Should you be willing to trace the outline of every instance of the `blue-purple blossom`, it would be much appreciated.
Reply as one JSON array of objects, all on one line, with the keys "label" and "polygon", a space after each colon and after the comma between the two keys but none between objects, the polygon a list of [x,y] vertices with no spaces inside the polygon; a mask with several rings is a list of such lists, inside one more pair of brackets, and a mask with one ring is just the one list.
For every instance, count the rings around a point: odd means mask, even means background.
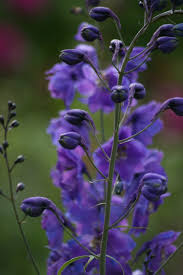
[{"label": "blue-purple blossom", "polygon": [[172,243],[176,241],[180,234],[180,232],[170,231],[166,231],[168,232],[163,232],[158,235],[151,240],[153,241],[149,241],[145,243],[139,251],[138,250],[137,257],[138,257],[144,253],[146,253],[146,257],[144,263],[144,271],[147,272],[153,273],[158,270],[158,269],[165,260],[176,250],[176,246],[172,244]]},{"label": "blue-purple blossom", "polygon": [[[90,92],[90,82],[86,79],[85,78],[82,71],[83,63],[71,66],[64,63],[60,63],[62,64],[56,64],[52,69],[47,72],[49,83],[48,88],[51,93],[52,98],[62,99],[63,100],[66,107],[67,108],[69,108],[74,98],[76,91],[80,92],[82,94],[90,96],[89,90]],[[82,51],[83,51],[93,63],[97,66],[97,57],[95,49],[91,46],[85,45],[79,45],[75,48]]]},{"label": "blue-purple blossom", "polygon": [[142,177],[141,181],[143,184],[143,186],[141,192],[145,197],[147,199],[150,201],[157,201],[160,197],[162,195],[167,192],[167,181],[166,177],[156,173],[147,173]]},{"label": "blue-purple blossom", "polygon": [[[119,174],[121,179],[125,180],[126,181],[130,181],[133,177],[134,174],[143,171],[144,164],[143,162],[146,156],[147,151],[145,147],[142,143],[137,140],[132,141],[134,142],[130,142],[123,144],[119,144],[118,146],[116,162],[115,168],[115,172]],[[103,157],[103,153],[99,147],[94,153],[94,159],[97,166],[107,177],[107,173],[109,166],[109,164],[107,160]],[[128,127],[122,127],[119,132],[119,139],[121,140],[130,136],[131,136],[131,129]],[[111,154],[112,147],[113,141],[113,137],[106,142],[106,143],[102,145],[103,148],[109,157]]]},{"label": "blue-purple blossom", "polygon": [[[137,108],[129,117],[127,121],[127,125],[130,125],[132,129],[132,134],[133,134],[137,133],[143,129],[150,123],[154,116],[159,110],[160,106],[160,104],[155,102],[154,100],[146,105],[143,105]],[[153,136],[157,134],[162,128],[162,123],[160,119],[158,119],[147,129],[142,133],[136,136],[135,139],[136,139],[142,142],[146,145],[148,145],[152,144],[152,140]]]},{"label": "blue-purple blossom", "polygon": [[59,117],[51,120],[50,124],[47,130],[47,133],[51,135],[53,144],[59,146],[59,142],[58,142],[60,135],[66,132],[76,132],[81,135],[82,139],[87,146],[89,146],[89,132],[90,128],[88,123],[85,121],[84,121],[79,125],[69,123],[65,118],[64,118],[67,113],[66,111],[62,111],[59,113]]}]

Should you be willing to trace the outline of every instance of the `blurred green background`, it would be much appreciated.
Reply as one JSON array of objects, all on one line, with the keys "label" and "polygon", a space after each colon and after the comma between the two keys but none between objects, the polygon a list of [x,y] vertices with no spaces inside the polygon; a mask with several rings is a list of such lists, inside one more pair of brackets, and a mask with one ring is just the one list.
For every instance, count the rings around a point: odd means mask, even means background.
[{"label": "blurred green background", "polygon": [[[0,7],[0,114],[7,114],[7,101],[11,100],[17,103],[17,118],[20,122],[20,126],[9,133],[9,155],[11,162],[20,154],[25,155],[26,161],[17,167],[13,173],[14,187],[19,182],[23,182],[26,186],[25,191],[17,195],[17,206],[27,196],[47,196],[61,207],[60,192],[52,184],[50,177],[50,169],[56,164],[56,150],[46,132],[50,119],[57,116],[58,111],[64,108],[62,101],[52,99],[49,94],[45,77],[45,72],[58,62],[58,57],[60,49],[73,48],[76,44],[73,37],[80,22],[89,20],[83,15],[74,16],[69,10],[74,6],[84,6],[84,0],[72,0],[68,1],[58,0],[1,0]],[[172,229],[182,231],[183,227],[183,189],[182,185],[183,169],[183,118],[177,120],[170,113],[164,117],[165,123],[165,129],[155,140],[153,147],[163,150],[165,155],[163,165],[169,177],[169,190],[172,194],[160,208],[158,212],[152,216],[148,231],[143,237],[137,240],[139,246],[142,241],[149,239],[160,232]],[[170,97],[183,96],[183,76],[182,72],[183,56],[182,52],[183,42],[181,40],[178,49],[170,55],[154,54],[152,62],[148,65],[148,71],[140,75],[140,80],[147,86],[148,96],[145,102],[151,99],[164,100]],[[34,273],[17,228],[10,203],[1,197],[0,202],[0,215],[1,219],[0,232],[0,275],[24,275],[30,275]],[[140,27],[143,21],[143,12],[138,6],[138,1],[116,0],[110,1],[105,0],[102,4],[112,7],[119,16],[121,20],[123,35],[127,45],[133,36]],[[48,253],[46,236],[41,227],[39,218],[35,219],[26,219],[24,228],[34,255],[40,267],[41,274],[46,274],[46,261]],[[181,251],[168,265],[166,274],[182,275],[183,271],[182,253]],[[101,24],[101,28],[107,46],[111,39],[118,38],[113,23],[109,20]],[[8,185],[7,172],[1,156],[0,167],[0,187],[4,192],[8,192]],[[157,26],[156,24],[138,43],[142,46],[146,44]],[[109,115],[106,119],[107,135],[111,135],[112,119]],[[181,16],[171,18],[176,22],[181,22]],[[97,115],[94,116],[97,125],[99,124]],[[160,23],[170,23],[164,20]],[[75,101],[74,106],[80,106]],[[2,130],[0,136],[2,143]]]}]

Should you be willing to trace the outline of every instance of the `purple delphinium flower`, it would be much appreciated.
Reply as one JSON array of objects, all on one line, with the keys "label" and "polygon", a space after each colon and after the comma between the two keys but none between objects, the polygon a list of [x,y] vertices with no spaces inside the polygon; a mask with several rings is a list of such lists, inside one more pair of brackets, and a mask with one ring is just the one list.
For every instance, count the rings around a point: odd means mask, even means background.
[{"label": "purple delphinium flower", "polygon": [[[88,86],[91,84],[87,81],[86,81],[84,76],[82,72],[82,68],[84,64],[83,61],[82,63],[75,65],[71,66],[63,63],[57,64],[50,70],[47,72],[49,83],[48,88],[51,93],[52,98],[58,98],[63,100],[66,107],[67,108],[69,108],[72,103],[76,91],[79,91],[82,95],[84,92],[84,95],[89,95]],[[85,53],[92,62],[97,66],[97,57],[95,49],[91,46],[85,45],[79,45],[75,48]]]},{"label": "purple delphinium flower", "polygon": [[[153,202],[146,199],[141,193],[140,198],[135,207],[133,215],[132,225],[135,227],[139,227],[139,229],[137,228],[131,229],[131,233],[135,234],[137,237],[141,233],[145,232],[148,225],[149,220],[149,216],[153,213],[157,211],[158,207],[162,204],[164,200],[163,199],[170,195],[167,193],[168,194],[161,195],[159,199]],[[135,175],[132,182],[126,186],[125,185],[126,191],[125,195],[126,199],[126,205],[130,204],[129,203],[129,198],[133,196],[133,197],[137,197],[136,193],[140,184],[141,180],[146,173],[157,173],[163,176],[164,177],[166,177],[164,170],[161,165],[161,161],[163,156],[162,152],[160,152],[156,150],[148,150],[148,151],[147,155],[144,161],[144,171],[141,173]]]},{"label": "purple delphinium flower", "polygon": [[[125,70],[126,72],[134,69],[138,66],[139,66],[134,72],[129,74],[132,79],[132,77],[135,78],[131,81],[134,82],[137,80],[138,76],[138,72],[142,72],[146,70],[147,68],[147,62],[151,60],[150,59],[149,57],[146,61],[146,57],[147,57],[146,53],[142,54],[142,55],[138,55],[138,54],[144,50],[144,48],[142,47],[134,47],[134,48],[131,53],[130,57],[135,57],[137,55],[137,57],[133,59],[128,62],[126,67]],[[140,67],[139,65],[144,61],[144,62]]]},{"label": "purple delphinium flower", "polygon": [[146,242],[138,252],[137,254],[137,258],[144,253],[146,253],[146,257],[144,263],[144,271],[153,273],[158,270],[158,269],[163,262],[176,250],[176,246],[172,244],[172,243],[176,241],[180,234],[180,232],[170,231],[166,231],[168,232],[163,232],[158,235],[151,240],[153,241],[150,241]]},{"label": "purple delphinium flower", "polygon": [[89,133],[90,129],[89,124],[85,121],[81,122],[83,123],[79,125],[74,125],[68,122],[64,117],[67,113],[66,111],[61,111],[59,114],[59,118],[52,119],[49,126],[47,130],[47,133],[51,135],[53,144],[57,146],[60,146],[58,142],[60,135],[66,132],[70,132],[70,131],[78,133],[81,135],[82,139],[87,146],[89,146]]},{"label": "purple delphinium flower", "polygon": [[[119,144],[118,146],[116,163],[115,168],[115,172],[119,174],[121,179],[122,179],[126,181],[130,181],[135,173],[143,171],[144,166],[143,162],[147,153],[147,150],[143,144],[137,140],[134,140],[134,141],[123,144]],[[109,165],[108,161],[103,157],[103,154],[100,148],[94,152],[94,158],[96,166],[107,176],[107,173]],[[119,132],[119,138],[120,140],[128,137],[131,136],[131,129],[128,127],[122,127]],[[110,140],[103,145],[102,146],[106,153],[110,156],[112,148],[113,138],[110,139]]]},{"label": "purple delphinium flower", "polygon": [[[102,110],[106,113],[113,111],[115,105],[111,98],[111,94],[110,93],[107,89],[102,86],[95,73],[90,66],[86,65],[83,68],[83,73],[90,83],[90,85],[88,88],[89,90],[91,86],[91,90],[88,91],[92,94],[85,101],[84,103],[87,103],[91,112],[95,112],[101,110]],[[105,80],[108,84],[110,88],[117,85],[117,72],[112,66],[101,72]],[[130,83],[130,81],[128,77],[124,77],[123,82],[123,86],[128,87]]]},{"label": "purple delphinium flower", "polygon": [[[160,104],[154,101],[151,102],[145,105],[143,105],[137,108],[136,109],[129,117],[126,124],[132,128],[132,134],[133,134],[137,133],[142,130],[149,124],[160,107]],[[135,139],[136,139],[140,141],[147,146],[148,145],[152,144],[152,140],[153,136],[157,134],[162,128],[163,125],[161,120],[159,119],[158,119],[146,130],[142,133],[136,136]]]},{"label": "purple delphinium flower", "polygon": [[84,165],[81,159],[81,155],[79,155],[77,151],[72,150],[72,151],[60,147],[57,152],[58,156],[56,167],[52,170],[51,175],[54,184],[58,187],[62,189],[62,198],[64,206],[66,206],[76,199],[79,200],[80,194],[80,189],[82,189],[83,183],[83,177],[82,175],[84,170],[83,169]]}]

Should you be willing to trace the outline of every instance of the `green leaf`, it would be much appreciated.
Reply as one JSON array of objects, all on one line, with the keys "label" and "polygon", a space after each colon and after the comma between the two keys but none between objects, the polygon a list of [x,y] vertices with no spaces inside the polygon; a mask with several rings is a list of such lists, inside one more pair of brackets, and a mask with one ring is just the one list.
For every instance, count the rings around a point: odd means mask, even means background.
[{"label": "green leaf", "polygon": [[87,263],[86,263],[84,267],[84,271],[86,272],[86,269],[89,264],[95,259],[95,257],[91,255],[90,257],[89,255],[89,259]]},{"label": "green leaf", "polygon": [[120,262],[113,257],[109,255],[107,255],[105,256],[111,259],[116,262],[116,263],[120,265],[122,271],[122,275],[124,275],[123,267],[122,266]]},{"label": "green leaf", "polygon": [[63,270],[71,264],[75,262],[76,261],[86,258],[89,258],[94,256],[88,255],[83,255],[81,256],[75,257],[71,259],[64,263],[58,272],[60,272],[60,275],[62,274]]}]

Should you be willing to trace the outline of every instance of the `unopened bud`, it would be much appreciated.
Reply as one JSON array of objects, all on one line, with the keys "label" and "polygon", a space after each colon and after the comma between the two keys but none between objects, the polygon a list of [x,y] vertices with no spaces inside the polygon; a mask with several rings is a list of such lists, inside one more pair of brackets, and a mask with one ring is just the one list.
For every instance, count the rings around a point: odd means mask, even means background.
[{"label": "unopened bud", "polygon": [[81,35],[85,41],[92,42],[96,40],[97,39],[101,40],[99,39],[101,39],[101,34],[98,28],[94,26],[90,25],[86,27],[84,27],[81,31]]},{"label": "unopened bud", "polygon": [[79,145],[81,145],[81,138],[80,134],[79,134],[75,132],[66,132],[68,133],[61,134],[60,139],[59,137],[59,141],[60,145],[67,149],[71,149],[70,150],[74,149]]},{"label": "unopened bud", "polygon": [[52,202],[48,199],[43,197],[31,197],[26,199],[22,202],[21,207],[22,211],[27,215],[33,217],[37,217],[41,215],[42,214],[44,210],[50,208],[52,206]]},{"label": "unopened bud", "polygon": [[112,89],[112,92],[111,97],[112,101],[116,103],[120,103],[124,101],[128,98],[128,89],[124,86],[116,85],[118,86],[114,86]]},{"label": "unopened bud", "polygon": [[26,188],[25,187],[24,183],[18,183],[16,187],[16,192],[19,193],[17,192],[22,191]]},{"label": "unopened bud", "polygon": [[16,120],[12,121],[12,123],[10,125],[11,128],[15,128],[19,126],[19,122]]},{"label": "unopened bud", "polygon": [[15,161],[14,164],[16,164],[24,162],[25,159],[23,155],[19,155]]},{"label": "unopened bud", "polygon": [[0,153],[3,154],[3,148],[0,144]]},{"label": "unopened bud", "polygon": [[67,50],[62,50],[60,56],[59,56],[62,61],[69,65],[75,65],[82,62],[87,62],[87,58],[83,51],[82,51],[75,49],[65,49]]},{"label": "unopened bud", "polygon": [[10,101],[8,101],[8,107],[9,111],[16,109],[16,104],[14,102]]},{"label": "unopened bud", "polygon": [[89,13],[90,17],[95,20],[101,22],[105,21],[106,19],[111,18],[115,20],[119,28],[121,28],[121,26],[120,21],[118,17],[111,9],[104,7],[96,7],[92,9],[91,9]]},{"label": "unopened bud", "polygon": [[133,89],[134,94],[134,98],[140,100],[138,99],[143,99],[145,97],[146,93],[146,91],[143,84],[139,83],[135,83],[137,82],[133,83],[128,87],[131,89]]}]

